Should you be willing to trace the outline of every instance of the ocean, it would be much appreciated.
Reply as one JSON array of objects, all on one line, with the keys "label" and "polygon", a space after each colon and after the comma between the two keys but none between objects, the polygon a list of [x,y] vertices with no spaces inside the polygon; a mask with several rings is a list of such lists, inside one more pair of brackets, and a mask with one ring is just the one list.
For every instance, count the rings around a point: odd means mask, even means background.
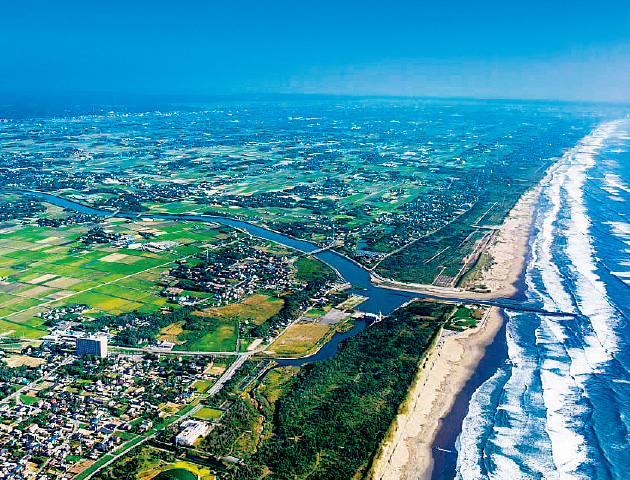
[{"label": "ocean", "polygon": [[506,328],[507,358],[472,395],[456,446],[457,451],[456,478],[460,480],[485,479],[509,480],[514,479],[630,479],[630,230],[630,118],[601,124],[556,164],[547,178],[535,216],[530,241],[530,253],[524,276],[524,297],[546,309],[576,313],[575,317],[553,317],[530,313],[508,311]]}]

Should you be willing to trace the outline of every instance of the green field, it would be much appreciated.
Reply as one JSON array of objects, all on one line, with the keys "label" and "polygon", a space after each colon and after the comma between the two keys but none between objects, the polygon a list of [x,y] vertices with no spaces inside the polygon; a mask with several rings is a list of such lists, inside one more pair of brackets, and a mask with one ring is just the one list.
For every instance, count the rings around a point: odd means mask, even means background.
[{"label": "green field", "polygon": [[31,405],[38,402],[39,400],[38,398],[33,396],[21,395],[20,398],[21,402],[26,405]]},{"label": "green field", "polygon": [[297,268],[296,278],[303,281],[310,281],[322,278],[335,278],[336,274],[330,267],[316,259],[311,257],[302,257],[297,260],[295,264]]},{"label": "green field", "polygon": [[218,420],[222,416],[224,412],[223,410],[215,409],[207,407],[202,407],[193,417],[202,420]]},{"label": "green field", "polygon": [[[237,331],[237,324],[232,322],[226,323],[223,322],[210,331],[202,332],[200,336],[196,336],[186,341],[186,343],[177,348],[188,351],[233,351],[236,349]],[[184,331],[178,338],[185,339],[190,338],[191,332]]]},{"label": "green field", "polygon": [[[115,248],[108,244],[83,245],[79,238],[89,230],[89,225],[50,227],[39,227],[33,224],[14,225],[0,236],[0,332],[19,337],[38,338],[45,334],[44,320],[34,314],[69,304],[84,304],[92,309],[86,316],[114,315],[137,310],[142,313],[152,313],[165,304],[167,300],[160,295],[161,287],[156,284],[162,272],[173,266],[173,261],[187,255],[198,253],[201,246],[222,239],[226,230],[209,227],[199,229],[197,225],[169,221],[143,222],[129,222],[110,219],[102,226],[106,231],[128,235],[136,235],[138,231],[154,231],[152,241],[163,241],[169,237],[178,238],[181,244],[172,251],[165,250],[155,253],[146,251]],[[234,347],[233,328],[225,327],[220,331],[199,341],[199,345],[219,348]]]}]

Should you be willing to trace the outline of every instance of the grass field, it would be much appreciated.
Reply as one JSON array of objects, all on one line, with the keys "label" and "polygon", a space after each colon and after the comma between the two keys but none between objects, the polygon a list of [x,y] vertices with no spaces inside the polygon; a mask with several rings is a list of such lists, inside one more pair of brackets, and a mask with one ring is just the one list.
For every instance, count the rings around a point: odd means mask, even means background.
[{"label": "grass field", "polygon": [[194,382],[193,386],[198,393],[203,393],[215,383],[215,379],[209,379],[205,380],[198,380]]},{"label": "grass field", "polygon": [[202,420],[210,420],[208,421],[218,420],[222,416],[224,412],[223,410],[215,409],[207,407],[203,407],[193,417]]},{"label": "grass field", "polygon": [[335,278],[336,274],[331,268],[318,260],[308,257],[302,257],[297,260],[295,264],[297,268],[296,278],[303,281],[310,281],[320,279],[324,277]]},{"label": "grass field", "polygon": [[275,298],[268,295],[260,294],[255,294],[241,302],[221,307],[213,307],[203,310],[204,314],[215,317],[237,317],[242,320],[246,319],[257,325],[259,325],[280,311],[284,303],[282,299]]},{"label": "grass field", "polygon": [[[201,337],[188,340],[178,348],[182,350],[193,351],[233,351],[236,349],[237,331],[237,324],[234,322],[220,323],[217,327],[210,331],[203,333]],[[185,340],[190,334],[186,330],[178,337]]]},{"label": "grass field", "polygon": [[20,398],[21,402],[26,405],[31,405],[35,403],[39,400],[37,397],[25,395],[21,395]]},{"label": "grass field", "polygon": [[268,352],[272,351],[281,356],[303,356],[310,352],[322,338],[330,331],[330,327],[323,325],[298,323],[292,325],[278,337],[276,341],[268,348]]},{"label": "grass field", "polygon": [[199,476],[185,468],[172,468],[162,472],[155,477],[154,476],[155,480],[197,480]]},{"label": "grass field", "polygon": [[451,325],[455,327],[455,329],[461,328],[474,327],[476,326],[478,321],[483,317],[484,310],[480,308],[473,309],[463,306],[458,306],[455,312],[451,318]]},{"label": "grass field", "polygon": [[216,477],[213,476],[208,468],[202,467],[192,463],[183,461],[179,461],[169,465],[168,468],[155,477],[156,480],[160,480],[161,473],[169,473],[179,480],[191,480],[195,479],[206,480],[212,480]]},{"label": "grass field", "polygon": [[179,345],[185,342],[182,340],[178,339],[178,337],[183,331],[183,321],[181,322],[177,322],[167,326],[161,329],[159,334],[156,337],[157,340],[162,341],[168,341]]}]

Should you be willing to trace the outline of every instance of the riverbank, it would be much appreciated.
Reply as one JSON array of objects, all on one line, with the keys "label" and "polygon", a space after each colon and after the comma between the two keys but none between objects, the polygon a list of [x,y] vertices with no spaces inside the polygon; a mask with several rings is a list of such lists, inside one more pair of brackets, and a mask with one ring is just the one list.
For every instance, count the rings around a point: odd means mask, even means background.
[{"label": "riverbank", "polygon": [[[426,361],[418,373],[417,381],[409,392],[403,408],[388,433],[387,440],[381,447],[373,466],[371,474],[371,480],[431,479],[434,463],[433,450],[437,436],[454,406],[458,397],[477,368],[487,349],[494,341],[504,322],[500,309],[492,307],[478,327],[460,333],[444,332],[436,347],[429,353]],[[500,227],[496,240],[487,250],[493,261],[468,287],[490,290],[486,293],[466,292],[466,297],[482,300],[511,297],[517,293],[528,252],[529,235],[535,210],[545,180],[524,194]],[[462,297],[463,290],[445,289],[421,285],[411,286],[414,291],[443,296]],[[409,290],[411,284],[398,284],[394,288]]]},{"label": "riverbank", "polygon": [[[376,285],[391,289],[456,299],[464,297],[468,299],[487,300],[513,297],[518,291],[518,283],[525,264],[528,248],[529,234],[535,210],[545,179],[541,183],[530,189],[522,196],[501,225],[497,227],[499,231],[495,241],[487,250],[492,259],[491,265],[466,285],[467,289],[451,288],[431,285],[399,282],[381,277],[372,272],[372,282]],[[488,290],[483,292],[477,290]]]}]

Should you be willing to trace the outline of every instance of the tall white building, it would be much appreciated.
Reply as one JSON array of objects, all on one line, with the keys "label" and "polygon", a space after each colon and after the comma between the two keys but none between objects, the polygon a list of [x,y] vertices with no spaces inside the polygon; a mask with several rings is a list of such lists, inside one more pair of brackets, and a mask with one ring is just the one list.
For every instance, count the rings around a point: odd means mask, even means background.
[{"label": "tall white building", "polygon": [[102,358],[107,357],[107,336],[92,336],[94,337],[78,338],[76,341],[76,355],[80,357],[89,354],[98,356]]}]

